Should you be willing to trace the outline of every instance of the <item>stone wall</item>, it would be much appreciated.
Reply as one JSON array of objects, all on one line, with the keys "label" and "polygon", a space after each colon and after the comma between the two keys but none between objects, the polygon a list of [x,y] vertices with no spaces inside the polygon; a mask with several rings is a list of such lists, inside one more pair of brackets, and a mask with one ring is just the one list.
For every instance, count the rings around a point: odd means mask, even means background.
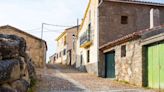
[{"label": "stone wall", "polygon": [[[137,85],[138,86],[142,86],[143,82],[143,75],[142,75],[144,68],[143,69],[142,54],[143,56],[142,49],[142,45],[140,43],[140,39],[138,40],[136,40],[128,42],[125,43],[114,47],[109,49],[103,50],[105,51],[100,51],[100,55],[101,59],[100,57],[99,68],[99,76],[104,77],[105,77],[105,53],[106,53],[113,50],[115,51],[115,70],[116,80],[130,83],[131,84]],[[121,47],[122,45],[126,45],[126,55],[125,57],[121,57]]]},{"label": "stone wall", "polygon": [[3,26],[5,27],[1,27],[0,30],[0,34],[4,34],[15,35],[22,37],[26,40],[27,44],[27,52],[28,52],[30,57],[32,58],[33,62],[34,63],[36,67],[41,68],[43,68],[45,66],[46,58],[46,46],[45,42],[44,42],[33,37],[26,34],[27,33],[22,32],[15,28],[8,26]]},{"label": "stone wall", "polygon": [[142,46],[140,45],[140,41],[138,40],[134,41],[133,41],[125,43],[124,45],[126,45],[126,57],[121,57],[121,44],[120,46],[116,46],[115,49],[115,58],[116,66],[115,64],[116,74],[116,79],[120,81],[120,80],[122,81],[126,81],[132,84],[139,85],[137,86],[142,86]]},{"label": "stone wall", "polygon": [[31,60],[26,52],[26,41],[22,38],[18,37],[14,35],[6,35],[0,34],[0,92],[27,92],[32,85],[35,79],[36,81],[36,76],[34,66]]},{"label": "stone wall", "polygon": [[[162,17],[161,16],[164,16],[164,8],[159,6],[153,6],[147,5],[124,3],[112,2],[106,1],[108,2],[103,2],[103,3],[99,8],[99,37],[100,41],[99,42],[99,46],[101,46],[107,43],[108,42],[115,40],[133,32],[143,30],[149,28],[150,28],[150,12],[151,8],[158,9],[159,9],[160,13],[160,22],[159,24],[163,24],[164,22],[164,18]],[[128,23],[126,24],[121,24],[121,16],[127,16],[128,18]]]}]

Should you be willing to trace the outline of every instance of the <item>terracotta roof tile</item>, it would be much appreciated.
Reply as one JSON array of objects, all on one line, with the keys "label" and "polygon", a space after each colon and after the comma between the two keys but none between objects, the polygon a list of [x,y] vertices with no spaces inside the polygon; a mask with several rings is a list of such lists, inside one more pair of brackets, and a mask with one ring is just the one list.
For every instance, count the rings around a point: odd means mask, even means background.
[{"label": "terracotta roof tile", "polygon": [[99,47],[101,48],[98,49],[103,50],[107,48],[114,47],[115,46],[123,43],[126,42],[136,39],[140,38],[142,35],[142,34],[153,31],[158,30],[164,28],[164,25],[160,25],[160,26],[155,27],[151,29],[149,29],[151,28],[142,30],[132,33],[133,34],[129,34],[125,36],[115,40],[107,43]]}]

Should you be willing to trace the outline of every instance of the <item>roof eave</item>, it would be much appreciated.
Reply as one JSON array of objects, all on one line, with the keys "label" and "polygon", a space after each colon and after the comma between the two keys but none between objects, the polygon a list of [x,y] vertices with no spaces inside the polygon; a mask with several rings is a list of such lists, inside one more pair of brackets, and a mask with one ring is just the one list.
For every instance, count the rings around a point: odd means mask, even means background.
[{"label": "roof eave", "polygon": [[124,3],[135,4],[147,5],[156,6],[160,6],[164,7],[164,4],[162,3],[150,2],[142,1],[138,1],[137,0],[135,1],[136,0],[132,1],[128,0],[130,1],[126,0],[128,1],[118,0],[103,0],[105,1],[109,2],[107,1],[112,2]]}]

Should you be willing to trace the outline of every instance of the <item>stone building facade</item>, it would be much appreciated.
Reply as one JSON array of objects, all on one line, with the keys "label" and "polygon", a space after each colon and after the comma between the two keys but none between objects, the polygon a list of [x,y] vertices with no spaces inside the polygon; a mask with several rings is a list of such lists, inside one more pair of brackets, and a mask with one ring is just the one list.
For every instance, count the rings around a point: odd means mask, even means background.
[{"label": "stone building facade", "polygon": [[[164,23],[164,17],[161,16],[164,16],[164,5],[162,4],[158,4],[149,2],[145,3],[141,1],[135,2],[127,0],[105,0],[107,1],[103,1],[99,7],[99,37],[100,41],[99,42],[99,46],[100,46],[110,41],[112,41],[134,32],[149,28],[150,28],[150,11],[154,11],[153,13],[156,13],[156,15],[152,15],[154,14],[151,15],[156,16],[156,21],[155,25],[157,26]],[[155,9],[159,9],[157,10],[155,11]]]},{"label": "stone building facade", "polygon": [[[78,33],[77,44],[77,54],[76,67],[89,73],[99,76],[104,76],[103,73],[104,71],[100,70],[105,66],[102,66],[102,62],[105,62],[100,58],[103,58],[102,54],[103,53],[99,51],[99,47],[107,43],[120,38],[137,31],[148,28],[152,25],[156,26],[164,23],[164,12],[164,4],[148,2],[137,1],[127,0],[89,0],[89,2],[82,22]],[[156,23],[155,21],[153,21],[154,25],[149,18],[156,19]]]},{"label": "stone building facade", "polygon": [[77,34],[77,28],[80,26],[75,26],[73,27],[72,27],[65,29],[65,31],[60,35],[59,36],[56,40],[57,42],[57,49],[55,57],[56,61],[55,59],[55,63],[60,63],[70,65],[75,65],[74,50],[75,46],[73,46],[73,41],[74,43],[73,36]]},{"label": "stone building facade", "polygon": [[0,34],[7,34],[16,35],[20,37],[22,37],[26,40],[27,46],[27,52],[30,56],[32,58],[33,62],[34,63],[36,67],[41,68],[43,68],[45,66],[46,60],[46,56],[47,48],[46,41],[42,40],[41,39],[34,36],[21,30],[16,28],[9,25],[5,25],[7,26],[1,26],[0,29]]},{"label": "stone building facade", "polygon": [[54,54],[53,55],[49,57],[49,62],[50,64],[54,64],[56,60],[56,53]]},{"label": "stone building facade", "polygon": [[[151,76],[155,76],[149,73],[153,71],[148,67],[150,67],[149,63],[151,62],[148,58],[147,54],[148,52],[148,50],[147,50],[152,44],[156,43],[161,44],[161,52],[163,52],[158,55],[161,57],[154,57],[157,58],[162,58],[161,56],[163,55],[164,49],[164,43],[163,45],[164,37],[164,26],[162,25],[163,26],[159,26],[152,29],[148,29],[137,32],[132,33],[114,41],[108,43],[100,47],[100,49],[102,57],[100,59],[105,62],[103,62],[103,72],[104,77],[106,77],[110,78],[110,76],[107,76],[106,70],[107,71],[111,72],[113,70],[109,70],[107,64],[106,66],[107,62],[111,62],[111,60],[106,61],[107,54],[112,51],[113,52],[114,51],[114,58],[115,65],[113,66],[115,69],[115,75],[114,79],[120,81],[128,82],[128,83],[139,86],[144,86],[154,88],[159,88],[159,85],[156,86],[155,84],[160,84],[160,88],[164,88],[163,82],[164,78],[162,77],[159,79],[162,81],[158,81],[151,83],[156,77],[152,78]],[[162,66],[160,70],[163,71],[163,62],[162,60],[160,61],[161,65],[159,66]],[[161,71],[160,75],[163,76],[163,74]],[[123,49],[121,48],[125,46],[125,50]],[[152,62],[158,62],[156,60]],[[125,56],[123,55],[121,54],[125,54]],[[124,52],[125,51],[125,53],[121,53]]]}]

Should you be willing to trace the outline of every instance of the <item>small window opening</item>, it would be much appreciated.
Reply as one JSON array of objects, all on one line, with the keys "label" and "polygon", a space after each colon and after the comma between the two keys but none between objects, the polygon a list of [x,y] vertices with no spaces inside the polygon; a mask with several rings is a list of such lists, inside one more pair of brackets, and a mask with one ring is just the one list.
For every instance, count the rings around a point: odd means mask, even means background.
[{"label": "small window opening", "polygon": [[121,24],[128,24],[128,16],[121,16]]},{"label": "small window opening", "polygon": [[126,45],[122,45],[124,46],[121,46],[121,57],[126,57]]}]

